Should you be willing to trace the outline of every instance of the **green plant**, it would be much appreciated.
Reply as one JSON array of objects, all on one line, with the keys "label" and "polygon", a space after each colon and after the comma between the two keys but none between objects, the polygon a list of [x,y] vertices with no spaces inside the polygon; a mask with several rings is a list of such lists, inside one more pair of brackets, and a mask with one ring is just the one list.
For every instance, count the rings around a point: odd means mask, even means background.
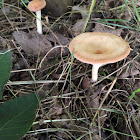
[{"label": "green plant", "polygon": [[140,92],[140,88],[136,90],[129,96],[129,99],[133,99],[136,93]]},{"label": "green plant", "polygon": [[0,0],[0,8],[2,8],[2,0]]},{"label": "green plant", "polygon": [[[0,140],[17,140],[22,136],[27,133],[27,132],[30,128],[35,118],[35,115],[39,100],[36,95],[37,94],[29,94],[29,95],[18,97],[15,98],[0,104]],[[9,51],[7,50],[0,52],[0,96],[2,99],[2,89],[5,83],[8,81],[12,65],[11,59],[11,55]]]},{"label": "green plant", "polygon": [[4,85],[8,80],[10,75],[11,67],[12,69],[11,55],[9,51],[7,50],[3,51],[1,51],[0,54],[0,100],[2,97],[2,89]]}]

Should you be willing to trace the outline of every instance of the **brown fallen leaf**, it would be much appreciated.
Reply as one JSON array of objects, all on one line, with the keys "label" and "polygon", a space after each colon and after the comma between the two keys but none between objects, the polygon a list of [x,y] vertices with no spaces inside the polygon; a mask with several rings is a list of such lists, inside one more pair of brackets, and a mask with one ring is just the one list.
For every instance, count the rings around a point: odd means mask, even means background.
[{"label": "brown fallen leaf", "polygon": [[61,34],[57,33],[55,33],[55,37],[56,36],[55,38],[52,34],[49,34],[45,35],[47,40],[53,42],[55,42],[57,44],[62,43],[60,44],[65,45],[69,43],[69,38],[66,37]]},{"label": "brown fallen leaf", "polygon": [[[56,140],[63,140],[61,139],[65,140],[69,140],[69,136],[63,132],[57,131],[59,132],[54,133],[57,135],[58,139]],[[53,139],[55,140],[55,138]]]},{"label": "brown fallen leaf", "polygon": [[[82,17],[83,18],[79,20],[73,25],[72,30],[73,34],[76,36],[82,33],[83,32],[83,28],[86,21],[86,19],[88,15],[88,10],[89,12],[88,8],[88,6],[87,8],[84,4],[84,6],[73,6],[72,9],[74,11],[79,11]],[[90,23],[88,24],[87,25],[85,32],[86,30],[86,32],[91,30],[92,28],[92,24]]]},{"label": "brown fallen leaf", "polygon": [[95,113],[98,107],[99,107],[100,99],[101,98],[100,95],[101,90],[103,85],[101,85],[93,88],[89,87],[89,89],[87,91],[85,97],[86,95],[86,101],[89,106],[90,109],[91,107],[91,113]]},{"label": "brown fallen leaf", "polygon": [[133,69],[129,69],[127,72],[122,73],[120,76],[120,78],[126,78],[130,76],[132,76],[132,77],[136,75],[140,74],[140,72],[137,68],[133,67],[131,68]]},{"label": "brown fallen leaf", "polygon": [[120,28],[118,29],[113,29],[108,27],[103,24],[99,23],[96,23],[94,28],[93,31],[96,32],[105,32],[114,34],[120,36],[123,31],[124,30]]},{"label": "brown fallen leaf", "polygon": [[57,99],[55,99],[54,103],[50,108],[48,114],[49,118],[53,118],[54,119],[58,116],[63,113],[63,109],[62,106]]},{"label": "brown fallen leaf", "polygon": [[51,94],[51,96],[57,96],[59,93],[58,87],[53,84],[44,84],[42,87],[43,91],[47,93]]},{"label": "brown fallen leaf", "polygon": [[[140,80],[138,80],[140,79],[136,80],[134,86],[134,90],[136,90],[140,88]],[[140,95],[140,92],[135,93],[137,94]],[[140,96],[139,95],[139,100],[140,100]]]},{"label": "brown fallen leaf", "polygon": [[88,103],[90,103],[90,107],[95,110],[99,107],[99,102],[100,96],[93,97],[95,96],[93,94],[90,98],[90,102]]},{"label": "brown fallen leaf", "polygon": [[[73,25],[72,30],[73,34],[76,36],[82,33],[83,28],[85,23],[85,20],[82,19],[78,21]],[[92,28],[92,24],[90,24],[92,23],[88,24],[86,28],[86,32],[90,31]]]},{"label": "brown fallen leaf", "polygon": [[90,79],[86,76],[84,76],[82,83],[82,88],[84,89],[89,88],[90,84]]},{"label": "brown fallen leaf", "polygon": [[136,36],[136,42],[140,43],[140,34],[139,32]]},{"label": "brown fallen leaf", "polygon": [[[106,110],[102,110],[101,109],[99,118],[100,120],[100,125],[103,126],[104,126],[104,124],[108,117],[108,112]],[[106,106],[102,106],[102,108],[108,108]]]},{"label": "brown fallen leaf", "polygon": [[[47,56],[48,59],[53,58],[59,55],[57,54],[60,54],[61,50],[61,48],[60,47],[56,48],[53,49],[54,45],[58,44],[58,41],[57,41],[53,38],[51,34],[49,35],[44,35],[36,33],[31,33],[31,34],[21,31],[14,31],[13,34],[13,36],[15,40],[18,44],[22,46],[22,48],[27,54],[37,56],[39,53],[42,57],[43,56],[48,52],[50,53]],[[65,40],[61,39],[63,38],[62,35],[60,35],[56,36],[56,37],[61,40],[62,44],[68,43],[67,42],[65,37]],[[65,53],[68,53],[66,52],[65,51],[64,49],[64,52]],[[63,40],[63,43],[62,41]]]},{"label": "brown fallen leaf", "polygon": [[138,0],[134,0],[134,2],[136,6],[140,6],[140,1]]},{"label": "brown fallen leaf", "polygon": [[0,47],[2,45],[3,48],[5,48],[8,42],[7,41],[7,40],[0,36]]}]

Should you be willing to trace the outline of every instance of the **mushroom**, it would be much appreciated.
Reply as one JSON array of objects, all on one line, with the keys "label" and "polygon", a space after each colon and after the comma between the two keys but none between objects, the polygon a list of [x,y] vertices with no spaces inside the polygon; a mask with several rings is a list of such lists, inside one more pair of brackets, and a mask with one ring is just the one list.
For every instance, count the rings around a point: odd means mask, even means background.
[{"label": "mushroom", "polygon": [[93,82],[97,81],[98,75],[98,69],[105,64],[114,63],[123,59],[130,53],[130,48],[128,43],[120,37],[116,35],[110,33],[100,32],[86,32],[88,33],[83,33],[77,36],[70,42],[69,46],[69,50],[74,56],[76,58],[81,61],[85,63],[92,64],[92,78]]},{"label": "mushroom", "polygon": [[42,30],[41,15],[41,9],[43,9],[46,5],[46,1],[44,0],[35,0],[31,1],[28,5],[28,9],[33,12],[36,12],[36,16],[37,28],[37,32],[40,34],[42,34]]}]

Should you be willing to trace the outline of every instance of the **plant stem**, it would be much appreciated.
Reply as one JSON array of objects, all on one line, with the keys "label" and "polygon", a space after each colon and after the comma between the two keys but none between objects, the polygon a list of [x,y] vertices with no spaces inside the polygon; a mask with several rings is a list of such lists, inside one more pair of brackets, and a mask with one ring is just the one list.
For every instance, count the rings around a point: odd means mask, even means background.
[{"label": "plant stem", "polygon": [[93,9],[96,2],[96,0],[92,0],[92,1],[89,11],[88,15],[86,19],[86,21],[84,25],[82,33],[83,31],[84,33],[87,26],[89,20]]}]

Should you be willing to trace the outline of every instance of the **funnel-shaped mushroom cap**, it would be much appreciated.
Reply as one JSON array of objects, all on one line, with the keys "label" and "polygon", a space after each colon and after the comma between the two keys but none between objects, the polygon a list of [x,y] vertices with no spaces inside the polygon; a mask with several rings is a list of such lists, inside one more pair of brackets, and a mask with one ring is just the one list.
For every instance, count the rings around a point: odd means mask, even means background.
[{"label": "funnel-shaped mushroom cap", "polygon": [[28,8],[29,10],[34,12],[38,11],[42,9],[46,6],[46,1],[44,0],[35,0],[31,1],[28,5]]},{"label": "funnel-shaped mushroom cap", "polygon": [[85,63],[94,64],[103,64],[113,63],[121,60],[125,58],[130,52],[130,48],[128,43],[120,37],[110,33],[96,32],[90,32],[86,33],[83,33],[74,38],[70,43],[69,48],[70,52],[72,53],[74,48],[74,57],[81,61]]}]

